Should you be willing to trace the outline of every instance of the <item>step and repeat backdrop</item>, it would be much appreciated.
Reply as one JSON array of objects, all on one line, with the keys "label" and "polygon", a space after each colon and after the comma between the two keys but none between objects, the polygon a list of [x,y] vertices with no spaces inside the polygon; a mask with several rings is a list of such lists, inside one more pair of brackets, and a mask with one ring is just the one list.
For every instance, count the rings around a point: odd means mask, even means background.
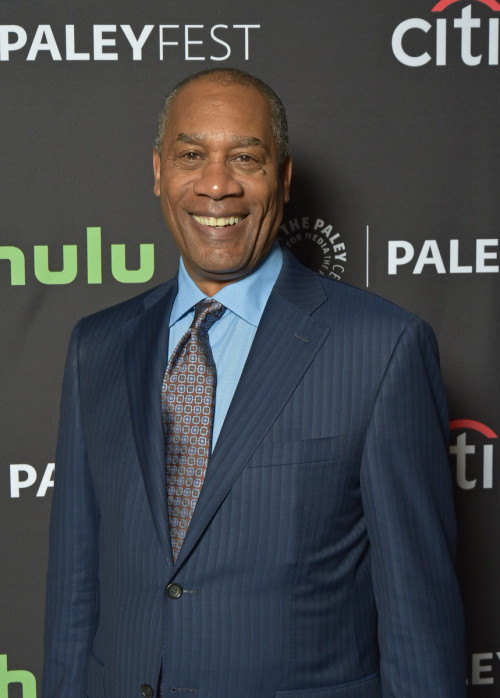
[{"label": "step and repeat backdrop", "polygon": [[176,272],[178,256],[153,193],[152,152],[157,115],[164,95],[180,78],[209,67],[239,67],[260,76],[277,90],[287,107],[295,169],[292,196],[280,230],[281,239],[299,258],[323,274],[371,290],[423,316],[433,325],[439,340],[451,420],[450,467],[455,484],[459,537],[459,569],[468,625],[468,692],[473,698],[500,696],[500,447],[499,196],[500,166],[500,3],[495,0],[367,0],[266,1],[194,0],[107,1],[3,0],[0,6],[0,286],[1,290],[0,499],[0,698],[35,698],[40,694],[45,580],[50,502],[57,470],[54,455],[63,364],[70,331],[78,318],[156,285]]}]

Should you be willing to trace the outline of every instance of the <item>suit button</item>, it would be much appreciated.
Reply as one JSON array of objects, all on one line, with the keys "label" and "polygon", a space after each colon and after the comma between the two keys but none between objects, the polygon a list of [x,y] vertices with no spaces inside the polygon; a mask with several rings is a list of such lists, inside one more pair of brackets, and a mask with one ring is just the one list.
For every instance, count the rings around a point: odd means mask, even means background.
[{"label": "suit button", "polygon": [[141,693],[144,698],[153,698],[154,692],[153,688],[150,685],[146,684],[142,684],[141,687]]},{"label": "suit button", "polygon": [[168,595],[170,599],[177,599],[181,597],[183,593],[183,589],[180,585],[175,583],[172,583],[167,586],[166,590]]}]

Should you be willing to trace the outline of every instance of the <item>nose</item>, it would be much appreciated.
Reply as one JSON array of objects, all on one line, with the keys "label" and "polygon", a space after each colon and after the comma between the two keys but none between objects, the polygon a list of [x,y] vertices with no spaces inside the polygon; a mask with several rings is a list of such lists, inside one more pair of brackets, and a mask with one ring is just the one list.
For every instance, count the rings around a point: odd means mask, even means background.
[{"label": "nose", "polygon": [[199,171],[199,175],[195,182],[193,187],[195,194],[209,197],[215,200],[219,200],[229,196],[241,196],[243,193],[243,188],[241,184],[235,177],[230,165],[224,160],[208,160]]}]

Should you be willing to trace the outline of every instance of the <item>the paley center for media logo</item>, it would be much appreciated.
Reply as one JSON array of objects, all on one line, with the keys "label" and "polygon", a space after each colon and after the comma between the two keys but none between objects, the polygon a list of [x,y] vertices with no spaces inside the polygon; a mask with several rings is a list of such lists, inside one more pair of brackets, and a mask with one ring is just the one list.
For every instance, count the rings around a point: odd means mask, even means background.
[{"label": "the paley center for media logo", "polygon": [[395,28],[392,35],[392,50],[396,59],[405,66],[417,68],[427,65],[444,66],[457,59],[466,66],[473,67],[481,65],[498,66],[500,54],[499,48],[500,26],[500,3],[495,0],[474,0],[466,2],[462,0],[439,0],[424,17],[411,17],[403,20]]},{"label": "the paley center for media logo", "polygon": [[339,280],[345,272],[347,261],[347,252],[346,245],[340,234],[330,222],[316,216],[292,214],[285,217],[279,229],[279,238],[283,244],[287,246],[302,264],[324,276]]}]

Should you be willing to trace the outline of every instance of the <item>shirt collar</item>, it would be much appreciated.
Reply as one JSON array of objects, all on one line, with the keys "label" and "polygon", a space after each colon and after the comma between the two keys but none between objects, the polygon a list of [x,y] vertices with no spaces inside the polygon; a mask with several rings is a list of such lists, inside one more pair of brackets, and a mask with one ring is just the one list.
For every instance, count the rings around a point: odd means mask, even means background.
[{"label": "shirt collar", "polygon": [[[224,287],[213,297],[234,313],[249,323],[257,327],[270,294],[281,269],[283,257],[280,245],[276,241],[265,259],[253,273],[239,280]],[[172,327],[180,318],[193,309],[195,305],[206,297],[190,277],[181,258],[179,266],[178,281],[178,292],[171,311],[169,326]]]}]

